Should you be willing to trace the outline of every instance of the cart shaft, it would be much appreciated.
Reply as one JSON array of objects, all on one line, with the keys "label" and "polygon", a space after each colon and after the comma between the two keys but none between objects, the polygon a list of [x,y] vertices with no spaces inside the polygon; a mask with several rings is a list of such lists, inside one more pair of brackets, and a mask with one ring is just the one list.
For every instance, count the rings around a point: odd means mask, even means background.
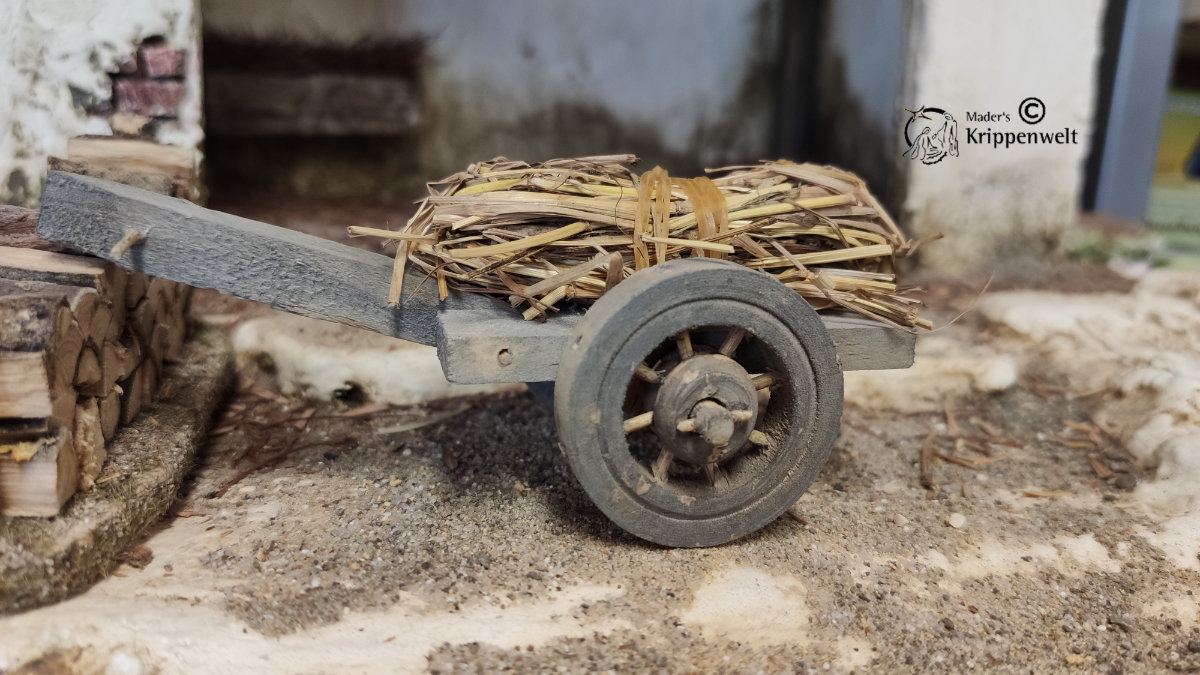
[{"label": "cart shaft", "polygon": [[[394,260],[386,256],[205,208],[185,201],[96,178],[61,172],[50,172],[45,185],[37,233],[47,240],[66,244],[133,270],[267,304],[284,311],[345,324],[428,345],[436,344],[438,329],[437,313],[442,307],[485,308],[492,304],[488,298],[456,294],[444,305],[439,303],[435,284],[427,283],[424,275],[412,272],[406,275],[404,298],[401,307],[389,307],[387,298]],[[113,248],[131,229],[145,238],[117,256],[112,256]]]}]

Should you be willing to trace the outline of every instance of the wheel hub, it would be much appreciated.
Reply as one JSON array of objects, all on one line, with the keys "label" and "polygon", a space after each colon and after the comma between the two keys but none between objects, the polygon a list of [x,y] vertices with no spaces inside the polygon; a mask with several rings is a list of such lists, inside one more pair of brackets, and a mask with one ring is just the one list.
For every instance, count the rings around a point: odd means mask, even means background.
[{"label": "wheel hub", "polygon": [[654,404],[653,428],[670,453],[683,461],[699,466],[715,464],[734,455],[745,447],[754,428],[758,413],[758,400],[753,381],[745,369],[733,359],[720,354],[702,354],[686,359],[669,372],[658,391]]}]

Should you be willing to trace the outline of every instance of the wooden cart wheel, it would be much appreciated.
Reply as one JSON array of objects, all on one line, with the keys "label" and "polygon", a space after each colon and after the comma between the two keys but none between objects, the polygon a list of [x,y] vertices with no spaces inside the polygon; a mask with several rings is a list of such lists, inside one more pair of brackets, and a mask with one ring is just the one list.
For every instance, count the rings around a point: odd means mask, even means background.
[{"label": "wooden cart wheel", "polygon": [[555,394],[555,416],[561,442],[572,469],[589,496],[612,521],[636,536],[664,545],[693,547],[722,544],[753,532],[778,517],[802,495],[824,465],[838,433],[842,409],[843,383],[834,345],[815,311],[795,292],[769,276],[723,260],[679,258],[638,272],[598,300],[582,319],[561,360]]}]

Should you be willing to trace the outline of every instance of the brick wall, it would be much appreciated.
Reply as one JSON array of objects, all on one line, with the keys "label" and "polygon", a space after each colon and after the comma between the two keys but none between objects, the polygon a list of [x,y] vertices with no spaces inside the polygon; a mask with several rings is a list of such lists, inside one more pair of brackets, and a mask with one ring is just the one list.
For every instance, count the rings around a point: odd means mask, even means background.
[{"label": "brick wall", "polygon": [[116,70],[112,73],[113,95],[107,112],[114,136],[152,137],[156,126],[165,120],[176,120],[187,93],[185,77],[186,50],[172,48],[159,38],[150,38],[142,42],[135,54],[117,64]]}]

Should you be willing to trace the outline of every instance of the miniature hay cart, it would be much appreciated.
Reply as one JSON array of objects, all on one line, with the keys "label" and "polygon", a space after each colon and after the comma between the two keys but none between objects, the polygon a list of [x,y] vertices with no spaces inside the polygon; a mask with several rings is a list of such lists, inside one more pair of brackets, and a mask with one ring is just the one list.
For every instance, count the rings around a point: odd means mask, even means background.
[{"label": "miniature hay cart", "polygon": [[818,313],[798,294],[767,275],[730,262],[705,258],[671,260],[635,273],[581,313],[562,313],[543,323],[529,322],[485,296],[454,292],[440,303],[435,284],[422,284],[422,273],[409,271],[402,305],[389,307],[386,295],[394,261],[386,256],[207,209],[179,200],[94,178],[51,171],[45,187],[38,234],[148,274],[265,303],[285,311],[347,324],[436,347],[446,378],[457,383],[526,382],[545,390],[553,382],[555,418],[563,451],[585,492],[612,521],[638,537],[669,546],[711,546],[740,538],[777,518],[803,494],[825,463],[838,434],[843,401],[842,370],[905,368],[912,364],[915,335],[858,317]]}]

